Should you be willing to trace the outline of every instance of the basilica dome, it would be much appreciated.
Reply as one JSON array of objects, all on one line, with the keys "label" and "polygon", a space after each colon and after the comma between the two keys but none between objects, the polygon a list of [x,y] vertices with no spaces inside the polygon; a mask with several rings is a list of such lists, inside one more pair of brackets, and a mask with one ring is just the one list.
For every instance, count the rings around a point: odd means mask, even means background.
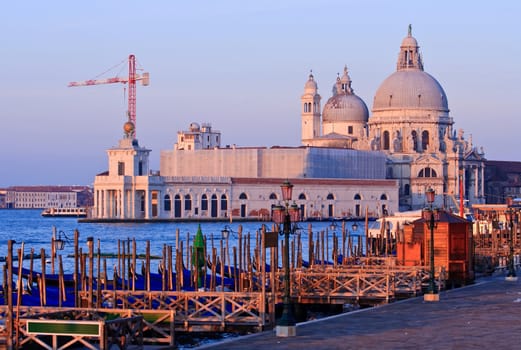
[{"label": "basilica dome", "polygon": [[359,97],[355,95],[353,90],[351,87],[351,80],[348,74],[347,67],[344,67],[344,73],[341,79],[339,76],[333,89],[334,94],[327,102],[324,107],[323,114],[323,122],[367,122],[368,118],[368,109],[364,101]]},{"label": "basilica dome", "polygon": [[427,109],[448,112],[448,104],[446,95],[442,87],[437,80],[427,73],[422,70],[399,70],[387,78],[379,87],[375,95],[373,106],[373,111],[383,110],[404,109]]},{"label": "basilica dome", "polygon": [[444,112],[448,112],[448,103],[446,95],[442,87],[436,79],[424,71],[423,66],[423,62],[417,41],[412,35],[410,25],[408,34],[402,41],[397,63],[397,71],[384,80],[378,89],[375,95],[373,105],[373,112],[402,109],[415,109],[432,110]]}]

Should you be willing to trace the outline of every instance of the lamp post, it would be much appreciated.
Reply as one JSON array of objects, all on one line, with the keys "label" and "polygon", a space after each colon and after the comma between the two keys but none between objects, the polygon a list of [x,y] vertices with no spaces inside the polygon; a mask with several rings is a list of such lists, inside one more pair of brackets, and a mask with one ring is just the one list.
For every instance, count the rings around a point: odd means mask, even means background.
[{"label": "lamp post", "polygon": [[[55,251],[64,249],[67,237],[64,232],[60,230],[58,233],[58,238],[55,238],[53,235],[52,241]],[[65,239],[62,239],[62,233],[63,235]]]},{"label": "lamp post", "polygon": [[509,230],[509,244],[508,267],[508,273],[504,280],[511,281],[517,281],[517,278],[514,265],[514,257],[513,234],[513,218],[515,213],[512,207],[512,199],[510,196],[507,200],[507,208],[505,212],[505,216],[508,224]]},{"label": "lamp post", "polygon": [[285,206],[277,205],[272,208],[272,220],[278,225],[283,224],[282,231],[279,230],[280,234],[284,236],[284,250],[283,254],[284,278],[283,311],[276,328],[276,335],[279,337],[285,337],[296,336],[296,322],[293,313],[291,301],[291,294],[289,256],[289,235],[295,231],[291,224],[300,220],[299,209],[296,203],[290,205],[293,185],[287,180],[281,185],[282,195]]},{"label": "lamp post", "polygon": [[429,284],[428,291],[424,296],[424,301],[434,302],[439,301],[439,296],[435,283],[435,277],[434,254],[434,230],[436,226],[435,217],[435,211],[437,214],[437,210],[433,209],[433,204],[435,200],[435,192],[432,188],[428,188],[425,193],[426,199],[430,206],[423,211],[424,217],[427,223],[428,227],[430,231],[430,265]]}]

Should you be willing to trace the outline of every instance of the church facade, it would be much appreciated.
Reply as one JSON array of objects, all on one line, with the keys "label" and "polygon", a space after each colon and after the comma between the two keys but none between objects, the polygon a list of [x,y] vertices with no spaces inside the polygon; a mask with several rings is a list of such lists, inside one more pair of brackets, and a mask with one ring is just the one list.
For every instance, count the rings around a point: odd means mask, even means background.
[{"label": "church facade", "polygon": [[280,185],[286,178],[294,184],[294,197],[303,218],[314,219],[347,218],[391,214],[400,210],[418,209],[425,206],[425,190],[431,186],[437,193],[436,206],[456,206],[456,199],[462,194],[471,203],[484,203],[484,154],[473,147],[471,140],[464,140],[463,131],[453,131],[454,122],[449,113],[447,98],[441,84],[424,71],[419,47],[410,30],[402,42],[396,72],[383,81],[375,95],[371,117],[365,102],[354,93],[347,68],[335,81],[333,93],[322,109],[318,86],[313,75],[309,75],[301,100],[302,147],[221,147],[221,134],[208,124],[191,123],[188,130],[178,132],[177,142],[171,150],[161,150],[160,171],[150,171],[149,150],[140,146],[134,136],[134,128],[125,126],[125,134],[117,146],[108,150],[109,168],[107,172],[97,175],[94,184],[94,206],[90,218],[96,220],[138,220],[259,219],[268,220],[272,206],[281,203]]},{"label": "church facade", "polygon": [[396,71],[383,81],[374,97],[371,117],[363,100],[354,93],[351,80],[346,66],[342,77],[338,76],[333,88],[333,96],[325,103],[322,114],[320,104],[321,99],[314,76],[310,74],[301,98],[302,110],[302,144],[308,146],[331,147],[345,147],[360,150],[369,150],[381,152],[387,156],[386,178],[398,180],[399,189],[399,205],[401,210],[419,209],[425,205],[425,190],[431,186],[437,194],[436,205],[448,208],[456,206],[461,195],[470,203],[485,203],[485,161],[483,149],[479,150],[472,144],[472,139],[465,139],[463,129],[454,130],[454,121],[449,112],[447,96],[439,82],[425,71],[417,40],[412,35],[410,26],[408,34],[401,42]]}]

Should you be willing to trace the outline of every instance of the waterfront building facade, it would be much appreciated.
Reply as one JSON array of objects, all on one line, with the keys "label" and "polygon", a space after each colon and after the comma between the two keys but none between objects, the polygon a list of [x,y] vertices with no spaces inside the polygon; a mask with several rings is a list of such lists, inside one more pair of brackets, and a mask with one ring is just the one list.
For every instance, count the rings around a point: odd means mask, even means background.
[{"label": "waterfront building facade", "polygon": [[[149,169],[149,150],[140,146],[131,134],[126,134],[117,146],[108,150],[109,170],[96,176],[94,184],[94,197],[95,205],[90,215],[92,219],[107,220],[135,220],[216,219],[231,220],[235,218],[268,220],[273,205],[281,203],[280,186],[285,179],[289,179],[294,185],[295,200],[304,218],[322,219],[363,217],[367,211],[368,215],[376,216],[397,211],[398,207],[397,181],[385,179],[385,156],[379,153],[344,149],[297,147],[293,148],[237,147],[215,147],[210,149],[201,147],[181,147],[177,143],[172,150],[161,151],[161,172],[154,172]],[[188,132],[192,135],[198,131],[193,128],[197,123],[192,123]]]},{"label": "waterfront building facade", "polygon": [[92,194],[92,189],[87,186],[12,186],[5,189],[5,208],[23,209],[66,208],[89,207],[93,205]]},{"label": "waterfront building facade", "polygon": [[355,94],[347,67],[334,83],[333,95],[322,108],[314,75],[310,74],[301,99],[302,147],[251,147],[221,146],[221,134],[208,124],[191,123],[188,130],[178,132],[177,142],[172,149],[161,151],[159,173],[149,170],[149,150],[140,146],[128,131],[117,146],[108,150],[109,171],[96,176],[94,187],[94,206],[91,217],[102,220],[166,219],[239,218],[268,218],[272,205],[279,204],[279,185],[286,179],[295,184],[296,201],[304,218],[362,217],[367,212],[374,216],[425,207],[425,190],[431,186],[437,193],[435,205],[449,208],[456,205],[458,196],[464,196],[470,204],[484,203],[484,153],[463,137],[463,130],[455,131],[445,92],[436,79],[424,71],[418,44],[409,27],[409,34],[402,40],[396,71],[383,81],[375,94],[371,117],[364,101]]}]

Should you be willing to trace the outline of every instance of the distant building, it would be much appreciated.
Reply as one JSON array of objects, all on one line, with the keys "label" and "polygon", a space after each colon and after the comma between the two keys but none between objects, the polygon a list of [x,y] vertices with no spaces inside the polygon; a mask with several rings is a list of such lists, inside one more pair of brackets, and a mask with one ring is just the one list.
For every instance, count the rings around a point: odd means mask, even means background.
[{"label": "distant building", "polygon": [[0,189],[0,208],[6,208],[6,190],[4,189]]},{"label": "distant building", "polygon": [[87,186],[13,186],[6,189],[5,204],[5,208],[23,208],[27,209],[34,208],[38,209],[49,208],[66,208],[87,207],[93,205],[93,198],[91,188]]},{"label": "distant building", "polygon": [[487,161],[485,174],[486,188],[487,204],[502,204],[506,203],[506,198],[508,197],[521,198],[521,162],[505,161]]}]

